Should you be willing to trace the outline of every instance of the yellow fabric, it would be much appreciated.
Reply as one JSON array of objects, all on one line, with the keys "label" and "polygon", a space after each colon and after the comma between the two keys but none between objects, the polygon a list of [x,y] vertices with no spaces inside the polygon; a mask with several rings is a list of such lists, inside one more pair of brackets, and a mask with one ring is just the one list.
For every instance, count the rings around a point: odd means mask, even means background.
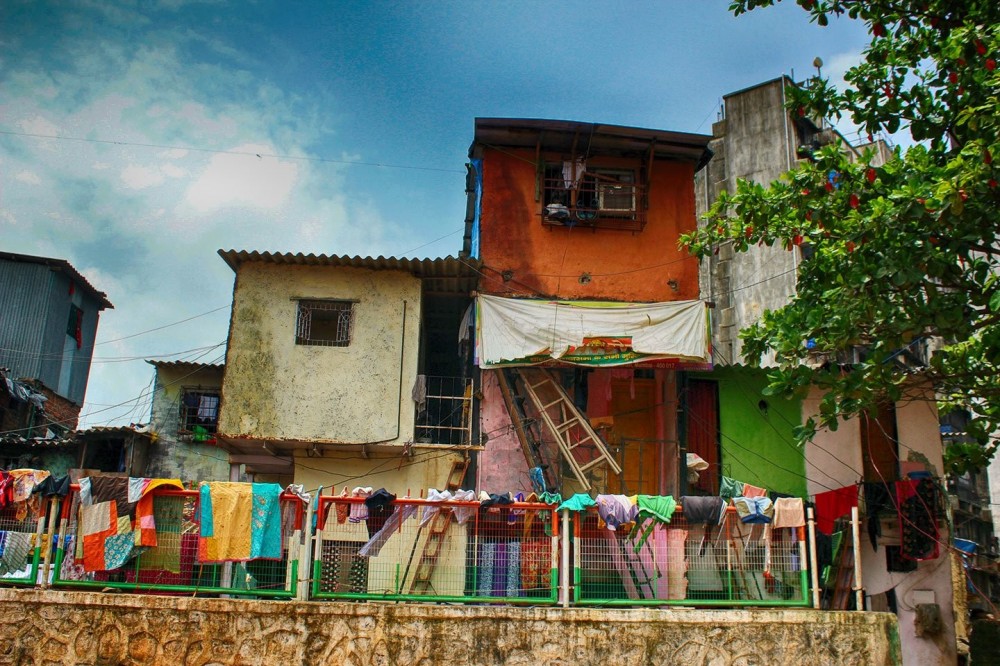
[{"label": "yellow fabric", "polygon": [[214,527],[214,536],[205,538],[203,558],[208,561],[229,560],[246,560],[250,558],[251,545],[253,497],[251,484],[230,482],[208,482],[212,505],[212,515]]},{"label": "yellow fabric", "polygon": [[148,484],[143,491],[143,496],[147,495],[149,492],[158,487],[165,486],[169,486],[173,488],[183,490],[183,482],[179,479],[158,479],[150,479]]}]

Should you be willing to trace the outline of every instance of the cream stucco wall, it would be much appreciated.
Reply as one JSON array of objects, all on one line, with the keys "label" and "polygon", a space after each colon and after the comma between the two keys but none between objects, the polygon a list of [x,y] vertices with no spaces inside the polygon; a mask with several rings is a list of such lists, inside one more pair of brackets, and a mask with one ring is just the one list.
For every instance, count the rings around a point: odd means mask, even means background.
[{"label": "cream stucco wall", "polygon": [[[916,571],[905,573],[888,572],[886,566],[885,541],[875,550],[864,528],[861,533],[863,585],[867,596],[894,590],[898,606],[899,628],[904,666],[954,664],[956,660],[955,627],[951,562],[947,549],[951,539],[943,519],[940,523],[941,557],[919,563]],[[856,483],[863,478],[863,466],[860,423],[857,418],[842,423],[836,432],[822,430],[806,448],[806,471],[810,496]],[[932,391],[926,390],[922,393],[914,387],[909,390],[909,399],[895,403],[900,460],[928,460],[935,476],[941,477],[943,466],[938,414]],[[936,635],[919,637],[915,629],[916,603],[930,596],[939,607],[944,629]],[[803,418],[818,414],[820,394],[816,390],[803,404]]]},{"label": "cream stucco wall", "polygon": [[339,494],[345,487],[349,490],[359,486],[370,486],[376,489],[384,488],[401,498],[408,494],[413,497],[426,497],[428,488],[444,489],[453,463],[462,459],[462,452],[424,448],[414,450],[410,457],[381,455],[365,459],[359,452],[327,452],[320,456],[311,457],[305,452],[296,452],[294,482],[304,485],[309,492],[314,492],[322,485],[325,494]]},{"label": "cream stucco wall", "polygon": [[[411,390],[417,373],[421,281],[407,272],[326,266],[293,266],[260,262],[242,263],[237,274],[220,419],[220,433],[231,437],[314,442],[401,444],[413,436],[414,414]],[[354,329],[350,345],[345,348],[295,345],[296,299],[355,300]]]}]

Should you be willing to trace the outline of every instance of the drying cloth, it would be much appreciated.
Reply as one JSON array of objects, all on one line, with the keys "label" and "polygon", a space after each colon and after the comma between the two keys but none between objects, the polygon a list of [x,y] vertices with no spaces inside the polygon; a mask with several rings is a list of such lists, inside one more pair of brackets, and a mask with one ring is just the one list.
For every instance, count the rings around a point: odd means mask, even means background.
[{"label": "drying cloth", "polygon": [[491,596],[493,590],[494,566],[497,544],[488,542],[481,542],[479,548],[479,561],[477,569],[478,579],[477,591],[479,596],[484,597]]},{"label": "drying cloth", "polygon": [[746,484],[744,483],[726,476],[722,476],[720,484],[720,496],[726,499],[730,499],[741,495]]},{"label": "drying cloth", "polygon": [[557,511],[569,510],[577,512],[584,511],[589,508],[595,506],[595,501],[587,494],[578,493],[563,502],[557,507]]},{"label": "drying cloth", "polygon": [[547,489],[544,477],[543,470],[539,467],[532,467],[529,471],[529,477],[533,490],[537,493],[545,493]]},{"label": "drying cloth", "polygon": [[680,600],[686,598],[687,588],[688,583],[687,578],[686,542],[688,534],[688,530],[678,529],[668,529],[666,542],[667,548],[667,599]]},{"label": "drying cloth", "polygon": [[496,507],[509,505],[514,502],[509,493],[503,494],[489,494],[484,491],[481,492],[479,497],[481,509],[487,509],[492,507]]},{"label": "drying cloth", "polygon": [[896,482],[896,491],[899,510],[901,540],[900,553],[902,558],[919,561],[933,559],[939,557],[939,543],[940,539],[936,517],[938,504],[937,487],[931,479],[905,480]]},{"label": "drying cloth", "polygon": [[695,524],[716,525],[720,523],[726,503],[721,496],[685,496],[680,498],[684,517],[689,524]]},{"label": "drying cloth", "polygon": [[64,497],[70,492],[70,477],[68,475],[57,478],[50,476],[45,479],[34,488],[34,492],[44,497]]},{"label": "drying cloth", "polygon": [[881,515],[897,513],[894,501],[894,489],[888,484],[877,482],[867,482],[863,484],[864,505],[868,534],[874,550],[877,551],[878,545],[877,541],[881,534]]},{"label": "drying cloth", "polygon": [[804,501],[800,498],[778,498],[774,503],[774,518],[772,524],[773,528],[793,528],[800,527],[805,525],[805,518]]},{"label": "drying cloth", "polygon": [[[419,522],[419,527],[425,527],[439,512],[441,507],[435,506],[425,506],[421,507],[421,516]],[[428,492],[427,502],[443,502],[452,499],[452,494],[449,490],[439,491],[431,488]]]},{"label": "drying cloth", "polygon": [[183,512],[186,497],[160,497],[154,504],[154,515],[157,537],[157,544],[144,553],[142,559],[142,565],[143,569],[166,571],[176,574],[180,573],[181,559],[180,543],[184,520]]},{"label": "drying cloth", "polygon": [[635,500],[638,508],[637,515],[639,519],[653,519],[665,523],[669,523],[677,507],[676,500],[671,496],[638,495]]},{"label": "drying cloth", "polygon": [[30,533],[14,532],[2,532],[3,538],[3,553],[0,557],[0,575],[6,575],[21,572],[26,569],[29,564],[29,559],[32,555],[34,535]]},{"label": "drying cloth", "polygon": [[282,550],[280,524],[280,501],[281,487],[276,484],[221,482],[203,482],[200,487],[201,518],[200,522],[199,561],[205,563],[259,559],[280,559]]},{"label": "drying cloth", "polygon": [[368,516],[365,521],[368,534],[370,539],[374,537],[383,527],[388,519],[392,514],[394,510],[392,504],[397,497],[382,487],[365,499],[365,506],[368,512]]},{"label": "drying cloth", "polygon": [[768,497],[737,497],[732,499],[738,515],[740,519],[743,523],[754,524],[767,524],[772,522],[774,511],[774,505]]},{"label": "drying cloth", "polygon": [[750,498],[765,497],[768,495],[767,490],[761,487],[754,486],[745,482],[741,496]]},{"label": "drying cloth", "polygon": [[44,470],[24,469],[9,470],[9,475],[13,478],[10,482],[10,502],[18,505],[14,520],[25,521],[29,514],[37,516],[41,512],[42,504],[41,497],[33,494],[34,488],[50,476],[50,472]]},{"label": "drying cloth", "polygon": [[560,493],[550,492],[542,492],[537,499],[543,503],[551,505],[558,505],[562,503],[562,497]]},{"label": "drying cloth", "polygon": [[[476,514],[476,508],[469,506],[457,506],[452,509],[458,525],[463,525],[472,517]],[[458,490],[453,493],[453,500],[464,502],[471,502],[476,500],[475,491],[471,490]]]},{"label": "drying cloth", "polygon": [[522,553],[521,542],[513,540],[507,543],[506,582],[505,597],[516,597],[521,596],[521,580],[520,578]]},{"label": "drying cloth", "polygon": [[638,511],[625,495],[613,495],[603,494],[596,497],[597,510],[600,517],[605,523],[608,529],[614,531],[619,527],[635,521]]},{"label": "drying cloth", "polygon": [[390,517],[387,519],[381,529],[374,535],[370,539],[358,552],[358,556],[363,557],[377,557],[385,544],[407,519],[411,518],[417,511],[416,505],[409,504],[405,504],[397,507]]},{"label": "drying cloth", "polygon": [[[350,504],[349,520],[353,523],[359,523],[367,519],[368,513],[366,505],[362,502],[358,502]],[[370,496],[372,492],[372,487],[355,487],[350,495],[355,498],[366,498]]]},{"label": "drying cloth", "polygon": [[549,590],[551,582],[551,559],[552,545],[549,539],[538,537],[521,541],[521,581],[524,590],[529,592],[534,591]]},{"label": "drying cloth", "polygon": [[846,514],[858,505],[858,494],[856,485],[851,485],[842,488],[818,494],[815,499],[816,526],[819,531],[828,535],[832,533],[835,521]]}]

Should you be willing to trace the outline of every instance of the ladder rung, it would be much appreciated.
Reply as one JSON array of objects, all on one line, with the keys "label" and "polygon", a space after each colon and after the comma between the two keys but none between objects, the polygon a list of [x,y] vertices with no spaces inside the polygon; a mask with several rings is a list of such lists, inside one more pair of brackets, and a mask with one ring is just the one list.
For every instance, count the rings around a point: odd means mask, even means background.
[{"label": "ladder rung", "polygon": [[564,401],[560,398],[559,399],[543,405],[540,407],[540,411],[546,411],[550,408],[560,404]]}]

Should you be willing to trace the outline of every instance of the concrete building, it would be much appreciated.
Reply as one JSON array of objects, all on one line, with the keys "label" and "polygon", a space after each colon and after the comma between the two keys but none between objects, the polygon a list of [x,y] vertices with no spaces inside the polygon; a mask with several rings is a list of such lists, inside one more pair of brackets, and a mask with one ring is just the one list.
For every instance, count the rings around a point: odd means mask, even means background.
[{"label": "concrete building", "polygon": [[[623,320],[604,330],[595,323],[583,339],[562,325],[587,319],[594,309],[624,312],[637,307],[690,308],[696,338],[703,338],[707,320],[706,306],[698,300],[698,263],[679,248],[678,237],[695,226],[694,173],[709,160],[708,136],[659,130],[553,120],[478,118],[470,151],[472,179],[465,253],[482,261],[477,308],[477,357],[483,372],[481,428],[489,437],[479,459],[478,487],[494,492],[551,489],[621,493],[680,494],[685,477],[678,407],[686,370],[708,369],[707,347],[693,354],[667,342],[636,354],[635,329]],[[574,348],[566,354],[543,342],[535,345],[536,358],[491,357],[490,347],[501,339],[532,338],[532,325],[539,326],[538,339],[567,336]],[[539,312],[495,333],[484,318],[495,309],[525,307],[528,303]],[[536,397],[528,386],[541,378],[552,393],[558,384],[565,396],[558,409],[537,409],[555,398]],[[581,453],[571,439],[589,442]],[[541,428],[543,410],[553,425]]]},{"label": "concrete building", "polygon": [[178,478],[186,482],[229,480],[230,470],[227,453],[215,444],[224,369],[222,364],[208,364],[180,361],[148,361],[155,369],[155,380],[149,427],[156,436],[150,448],[146,475],[156,478]]},{"label": "concrete building", "polygon": [[[886,405],[879,413],[845,422],[835,431],[822,431],[802,449],[793,443],[791,428],[818,412],[819,394],[813,394],[799,404],[783,406],[780,416],[774,412],[775,400],[763,394],[763,373],[747,367],[738,332],[759,320],[763,312],[783,307],[795,295],[797,266],[802,259],[802,248],[754,247],[737,254],[729,243],[702,261],[700,279],[703,297],[715,303],[713,329],[714,378],[727,376],[742,386],[742,402],[759,405],[762,429],[740,429],[740,422],[723,418],[719,435],[722,440],[720,462],[724,470],[794,481],[796,493],[819,499],[828,492],[857,486],[865,497],[872,485],[888,489],[888,510],[879,515],[870,496],[867,522],[873,537],[862,537],[860,546],[866,608],[897,612],[904,664],[954,663],[956,658],[956,613],[962,615],[962,599],[955,600],[953,576],[962,577],[950,548],[951,534],[943,512],[928,510],[934,523],[934,550],[909,560],[902,549],[911,533],[902,510],[903,500],[892,489],[909,482],[908,472],[943,478],[942,448],[933,391],[930,387],[911,387],[921,398]],[[767,185],[823,144],[838,142],[849,155],[859,159],[868,147],[874,150],[874,164],[881,164],[890,154],[883,143],[853,146],[821,120],[794,114],[785,109],[785,90],[796,83],[784,76],[725,96],[721,119],[713,125],[712,160],[695,178],[698,215],[704,214],[722,191],[735,192],[738,178]],[[843,572],[846,564],[835,559],[834,570]],[[747,469],[746,460],[754,459],[754,471]],[[774,361],[766,357],[760,360],[765,367]]]},{"label": "concrete building", "polygon": [[443,487],[455,465],[466,466],[467,450],[476,444],[472,424],[473,394],[468,352],[462,357],[457,335],[475,285],[476,263],[451,258],[430,260],[220,251],[220,255],[235,272],[236,281],[217,434],[218,445],[229,452],[234,475],[239,464],[254,478],[300,483],[311,489],[322,486],[376,485],[397,491]]},{"label": "concrete building", "polygon": [[44,435],[47,428],[54,436],[76,429],[80,409],[84,401],[100,312],[113,307],[105,293],[96,289],[66,260],[0,252],[0,301],[3,305],[3,315],[0,319],[0,368],[7,368],[7,379],[22,381],[43,397],[41,409],[31,410],[19,429],[27,436]]}]

